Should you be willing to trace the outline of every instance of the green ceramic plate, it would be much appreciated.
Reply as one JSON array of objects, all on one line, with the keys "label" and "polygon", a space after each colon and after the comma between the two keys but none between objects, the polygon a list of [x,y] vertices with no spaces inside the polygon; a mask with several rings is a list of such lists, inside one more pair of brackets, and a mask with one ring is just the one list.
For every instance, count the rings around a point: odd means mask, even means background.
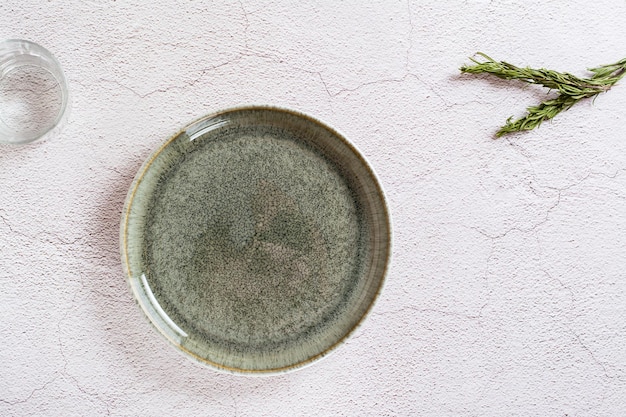
[{"label": "green ceramic plate", "polygon": [[272,373],[298,368],[326,355],[352,332],[364,318],[381,289],[390,253],[390,228],[384,196],[374,174],[356,150],[334,130],[305,115],[275,108],[251,107],[222,112],[197,120],[167,142],[144,163],[131,186],[123,215],[121,233],[122,257],[134,296],[155,327],[181,351],[212,367],[238,373]]}]

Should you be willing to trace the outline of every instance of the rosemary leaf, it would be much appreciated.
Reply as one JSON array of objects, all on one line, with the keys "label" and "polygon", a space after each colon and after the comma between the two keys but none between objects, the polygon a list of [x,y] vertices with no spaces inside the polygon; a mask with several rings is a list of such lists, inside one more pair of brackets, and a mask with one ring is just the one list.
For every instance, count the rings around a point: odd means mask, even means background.
[{"label": "rosemary leaf", "polygon": [[567,95],[562,94],[554,99],[545,101],[537,106],[532,106],[527,108],[527,115],[519,119],[512,122],[512,117],[507,120],[505,125],[498,130],[495,137],[500,137],[509,133],[531,130],[539,126],[544,121],[552,118],[562,111],[569,109],[572,105],[576,103],[577,99]]},{"label": "rosemary leaf", "polygon": [[520,119],[513,121],[510,117],[504,126],[496,133],[497,137],[510,133],[534,129],[544,121],[554,117],[561,112],[568,109],[582,99],[593,97],[600,93],[607,91],[626,75],[626,58],[613,64],[605,65],[590,69],[593,74],[591,78],[580,78],[568,73],[544,69],[522,68],[503,61],[496,61],[483,53],[479,52],[475,54],[482,59],[469,58],[474,64],[469,66],[465,65],[460,68],[462,73],[478,74],[487,73],[506,80],[518,80],[532,84],[538,84],[560,93],[556,98],[544,101],[537,106],[532,106],[527,109],[527,115]]}]

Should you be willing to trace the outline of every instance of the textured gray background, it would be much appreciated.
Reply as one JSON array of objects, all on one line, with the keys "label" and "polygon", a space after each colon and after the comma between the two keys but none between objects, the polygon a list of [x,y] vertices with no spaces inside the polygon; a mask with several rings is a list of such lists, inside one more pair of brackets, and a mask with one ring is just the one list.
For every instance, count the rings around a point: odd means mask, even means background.
[{"label": "textured gray background", "polygon": [[[167,2],[3,0],[0,4],[0,38],[19,37],[39,42],[55,53],[64,66],[74,99],[69,123],[58,138],[23,148],[0,147],[0,415],[169,415],[523,416],[624,416],[626,410],[626,81],[593,102],[584,102],[532,133],[494,141],[491,136],[505,119],[546,96],[542,89],[458,74],[458,68],[477,50],[523,65],[542,66],[584,74],[584,67],[613,62],[625,56],[626,1],[328,1]],[[386,286],[371,316],[349,342],[324,360],[295,373],[265,378],[247,378],[215,373],[180,356],[153,331],[133,301],[122,274],[118,244],[119,216],[132,176],[152,150],[186,123],[207,113],[242,104],[274,104],[310,113],[344,133],[372,164],[386,190],[394,226],[394,254]]]}]

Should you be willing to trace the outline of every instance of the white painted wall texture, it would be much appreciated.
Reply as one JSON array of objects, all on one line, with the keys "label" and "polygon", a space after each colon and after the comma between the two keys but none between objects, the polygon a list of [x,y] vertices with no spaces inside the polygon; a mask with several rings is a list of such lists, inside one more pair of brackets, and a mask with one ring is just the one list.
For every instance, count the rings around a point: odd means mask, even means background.
[{"label": "white painted wall texture", "polygon": [[[581,103],[538,130],[494,141],[491,137],[505,119],[546,97],[541,88],[479,77],[459,76],[458,68],[477,50],[521,65],[542,66],[583,75],[586,67],[613,62],[625,56],[626,1],[314,1],[131,2],[126,0],[45,2],[37,0],[3,0],[0,4],[0,38],[27,38],[50,48],[64,66],[74,100],[68,125],[59,137],[27,147],[0,147],[0,410],[1,416],[183,416],[626,416],[626,81],[595,100]],[[369,160],[385,188],[393,220],[394,251],[385,289],[368,320],[350,341],[324,360],[292,374],[252,379],[217,373],[179,355],[155,333],[134,303],[121,269],[118,242],[120,212],[133,175],[151,151],[185,124],[206,113],[243,104],[272,104],[306,112],[342,131]]]}]

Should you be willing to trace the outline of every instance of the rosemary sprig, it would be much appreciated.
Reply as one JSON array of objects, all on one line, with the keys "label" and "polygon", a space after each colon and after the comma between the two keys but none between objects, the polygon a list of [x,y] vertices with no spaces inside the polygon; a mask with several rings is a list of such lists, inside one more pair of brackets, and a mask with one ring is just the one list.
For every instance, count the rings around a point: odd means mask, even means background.
[{"label": "rosemary sprig", "polygon": [[529,130],[539,126],[543,121],[551,119],[561,112],[568,109],[582,99],[593,97],[608,90],[626,75],[626,58],[613,64],[600,66],[596,68],[588,69],[594,74],[589,78],[580,78],[570,74],[544,69],[521,68],[503,61],[496,61],[485,54],[480,52],[476,54],[484,60],[470,58],[474,65],[460,67],[461,72],[475,74],[488,73],[503,79],[512,79],[543,86],[552,90],[556,90],[560,93],[556,98],[547,100],[536,106],[527,107],[527,115],[512,122],[512,117],[507,120],[505,125],[496,133],[497,137],[514,132]]}]

